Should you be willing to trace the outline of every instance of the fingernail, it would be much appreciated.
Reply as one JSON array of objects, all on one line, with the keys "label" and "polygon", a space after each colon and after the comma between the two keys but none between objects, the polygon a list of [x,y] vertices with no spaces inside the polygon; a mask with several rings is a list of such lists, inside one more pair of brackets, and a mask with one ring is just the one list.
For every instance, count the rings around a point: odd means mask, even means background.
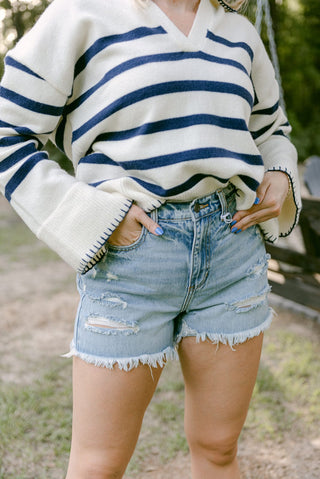
[{"label": "fingernail", "polygon": [[231,232],[236,233],[238,230],[238,228],[234,227],[231,229]]},{"label": "fingernail", "polygon": [[255,205],[259,204],[260,200],[257,196],[254,202]]},{"label": "fingernail", "polygon": [[243,229],[239,229],[234,233],[236,234],[240,233],[242,230]]},{"label": "fingernail", "polygon": [[231,226],[235,225],[237,221],[235,220],[231,222]]},{"label": "fingernail", "polygon": [[164,232],[162,228],[158,226],[155,231],[156,234],[158,235],[162,235]]}]

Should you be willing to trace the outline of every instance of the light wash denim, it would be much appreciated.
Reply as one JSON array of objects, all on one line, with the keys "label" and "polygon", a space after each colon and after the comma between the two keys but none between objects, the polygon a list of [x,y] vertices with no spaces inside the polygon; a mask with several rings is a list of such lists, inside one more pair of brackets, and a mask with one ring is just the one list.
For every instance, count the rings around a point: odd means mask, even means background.
[{"label": "light wash denim", "polygon": [[122,369],[129,370],[141,363],[152,366],[163,365],[167,359],[177,357],[177,347],[182,338],[193,335],[199,341],[208,340],[215,344],[224,343],[232,347],[258,335],[270,325],[273,311],[268,306],[267,297],[269,290],[267,279],[268,257],[259,227],[254,226],[238,234],[231,232],[230,222],[235,210],[235,189],[231,185],[209,196],[189,202],[179,203],[167,203],[150,213],[154,220],[158,222],[165,234],[156,237],[143,227],[139,238],[133,245],[118,247],[109,245],[105,257],[92,269],[85,274],[78,276],[78,287],[81,297],[75,324],[74,337],[68,357],[75,355],[90,363],[111,368],[116,364]]}]

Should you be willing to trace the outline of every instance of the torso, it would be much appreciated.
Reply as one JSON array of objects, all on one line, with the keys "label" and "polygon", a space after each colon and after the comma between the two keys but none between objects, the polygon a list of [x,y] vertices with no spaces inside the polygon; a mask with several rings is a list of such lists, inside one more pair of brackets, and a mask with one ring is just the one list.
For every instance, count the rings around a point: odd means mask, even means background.
[{"label": "torso", "polygon": [[[65,148],[72,148],[69,154],[74,161],[77,179],[106,191],[120,193],[148,211],[167,199],[178,201],[190,201],[224,186],[226,182],[241,174],[250,186],[239,180],[236,188],[244,190],[247,203],[255,199],[254,187],[264,174],[262,160],[248,128],[254,93],[250,74],[254,55],[246,20],[225,13],[221,7],[216,9],[210,0],[193,1],[195,10],[178,18],[183,22],[176,26],[173,9],[162,10],[167,0],[151,0],[145,8],[137,8],[131,0],[108,0],[108,28],[101,12],[97,13],[95,22],[87,34],[86,45],[76,65],[72,89],[65,111],[66,125],[61,124],[57,141],[63,137]],[[126,13],[132,5],[132,15]]]}]

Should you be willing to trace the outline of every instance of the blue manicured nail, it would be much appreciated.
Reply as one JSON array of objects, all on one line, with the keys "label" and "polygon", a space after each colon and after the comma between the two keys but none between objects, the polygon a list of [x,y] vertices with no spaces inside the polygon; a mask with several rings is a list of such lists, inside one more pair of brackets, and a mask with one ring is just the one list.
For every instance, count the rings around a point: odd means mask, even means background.
[{"label": "blue manicured nail", "polygon": [[255,206],[256,205],[260,203],[260,200],[257,196],[254,202]]},{"label": "blue manicured nail", "polygon": [[158,226],[155,231],[156,234],[158,235],[162,235],[164,232],[162,228]]},{"label": "blue manicured nail", "polygon": [[231,232],[236,233],[238,230],[238,228],[234,227],[231,229]]},{"label": "blue manicured nail", "polygon": [[232,226],[236,224],[237,221],[235,220],[233,221],[232,221],[230,225]]},{"label": "blue manicured nail", "polygon": [[236,234],[240,233],[242,230],[243,229],[239,229],[234,233]]}]

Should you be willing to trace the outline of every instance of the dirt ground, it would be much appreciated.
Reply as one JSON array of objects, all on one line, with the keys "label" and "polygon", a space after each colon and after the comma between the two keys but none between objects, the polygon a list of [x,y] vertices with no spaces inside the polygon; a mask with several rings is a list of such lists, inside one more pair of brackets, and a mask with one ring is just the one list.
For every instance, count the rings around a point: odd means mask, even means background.
[{"label": "dirt ground", "polygon": [[[0,318],[1,324],[0,347],[1,354],[0,379],[6,382],[29,383],[37,377],[39,364],[49,364],[51,359],[67,352],[73,328],[73,320],[76,310],[78,297],[74,283],[74,272],[61,261],[41,261],[30,264],[24,256],[22,244],[16,260],[9,259],[7,255],[0,255]],[[239,453],[243,479],[320,479],[320,430],[317,437],[310,437],[307,432],[297,438],[288,434],[278,444],[274,441],[265,441],[258,443],[247,436],[241,441]],[[179,453],[173,460],[161,467],[151,461],[138,479],[162,479],[168,477],[175,479],[189,479],[189,457]],[[305,319],[302,323],[296,313],[282,311],[273,327],[286,326],[308,337],[317,335],[320,342],[320,327],[313,320]],[[18,220],[5,201],[0,197],[0,228]],[[25,246],[26,256],[29,249]]]}]

